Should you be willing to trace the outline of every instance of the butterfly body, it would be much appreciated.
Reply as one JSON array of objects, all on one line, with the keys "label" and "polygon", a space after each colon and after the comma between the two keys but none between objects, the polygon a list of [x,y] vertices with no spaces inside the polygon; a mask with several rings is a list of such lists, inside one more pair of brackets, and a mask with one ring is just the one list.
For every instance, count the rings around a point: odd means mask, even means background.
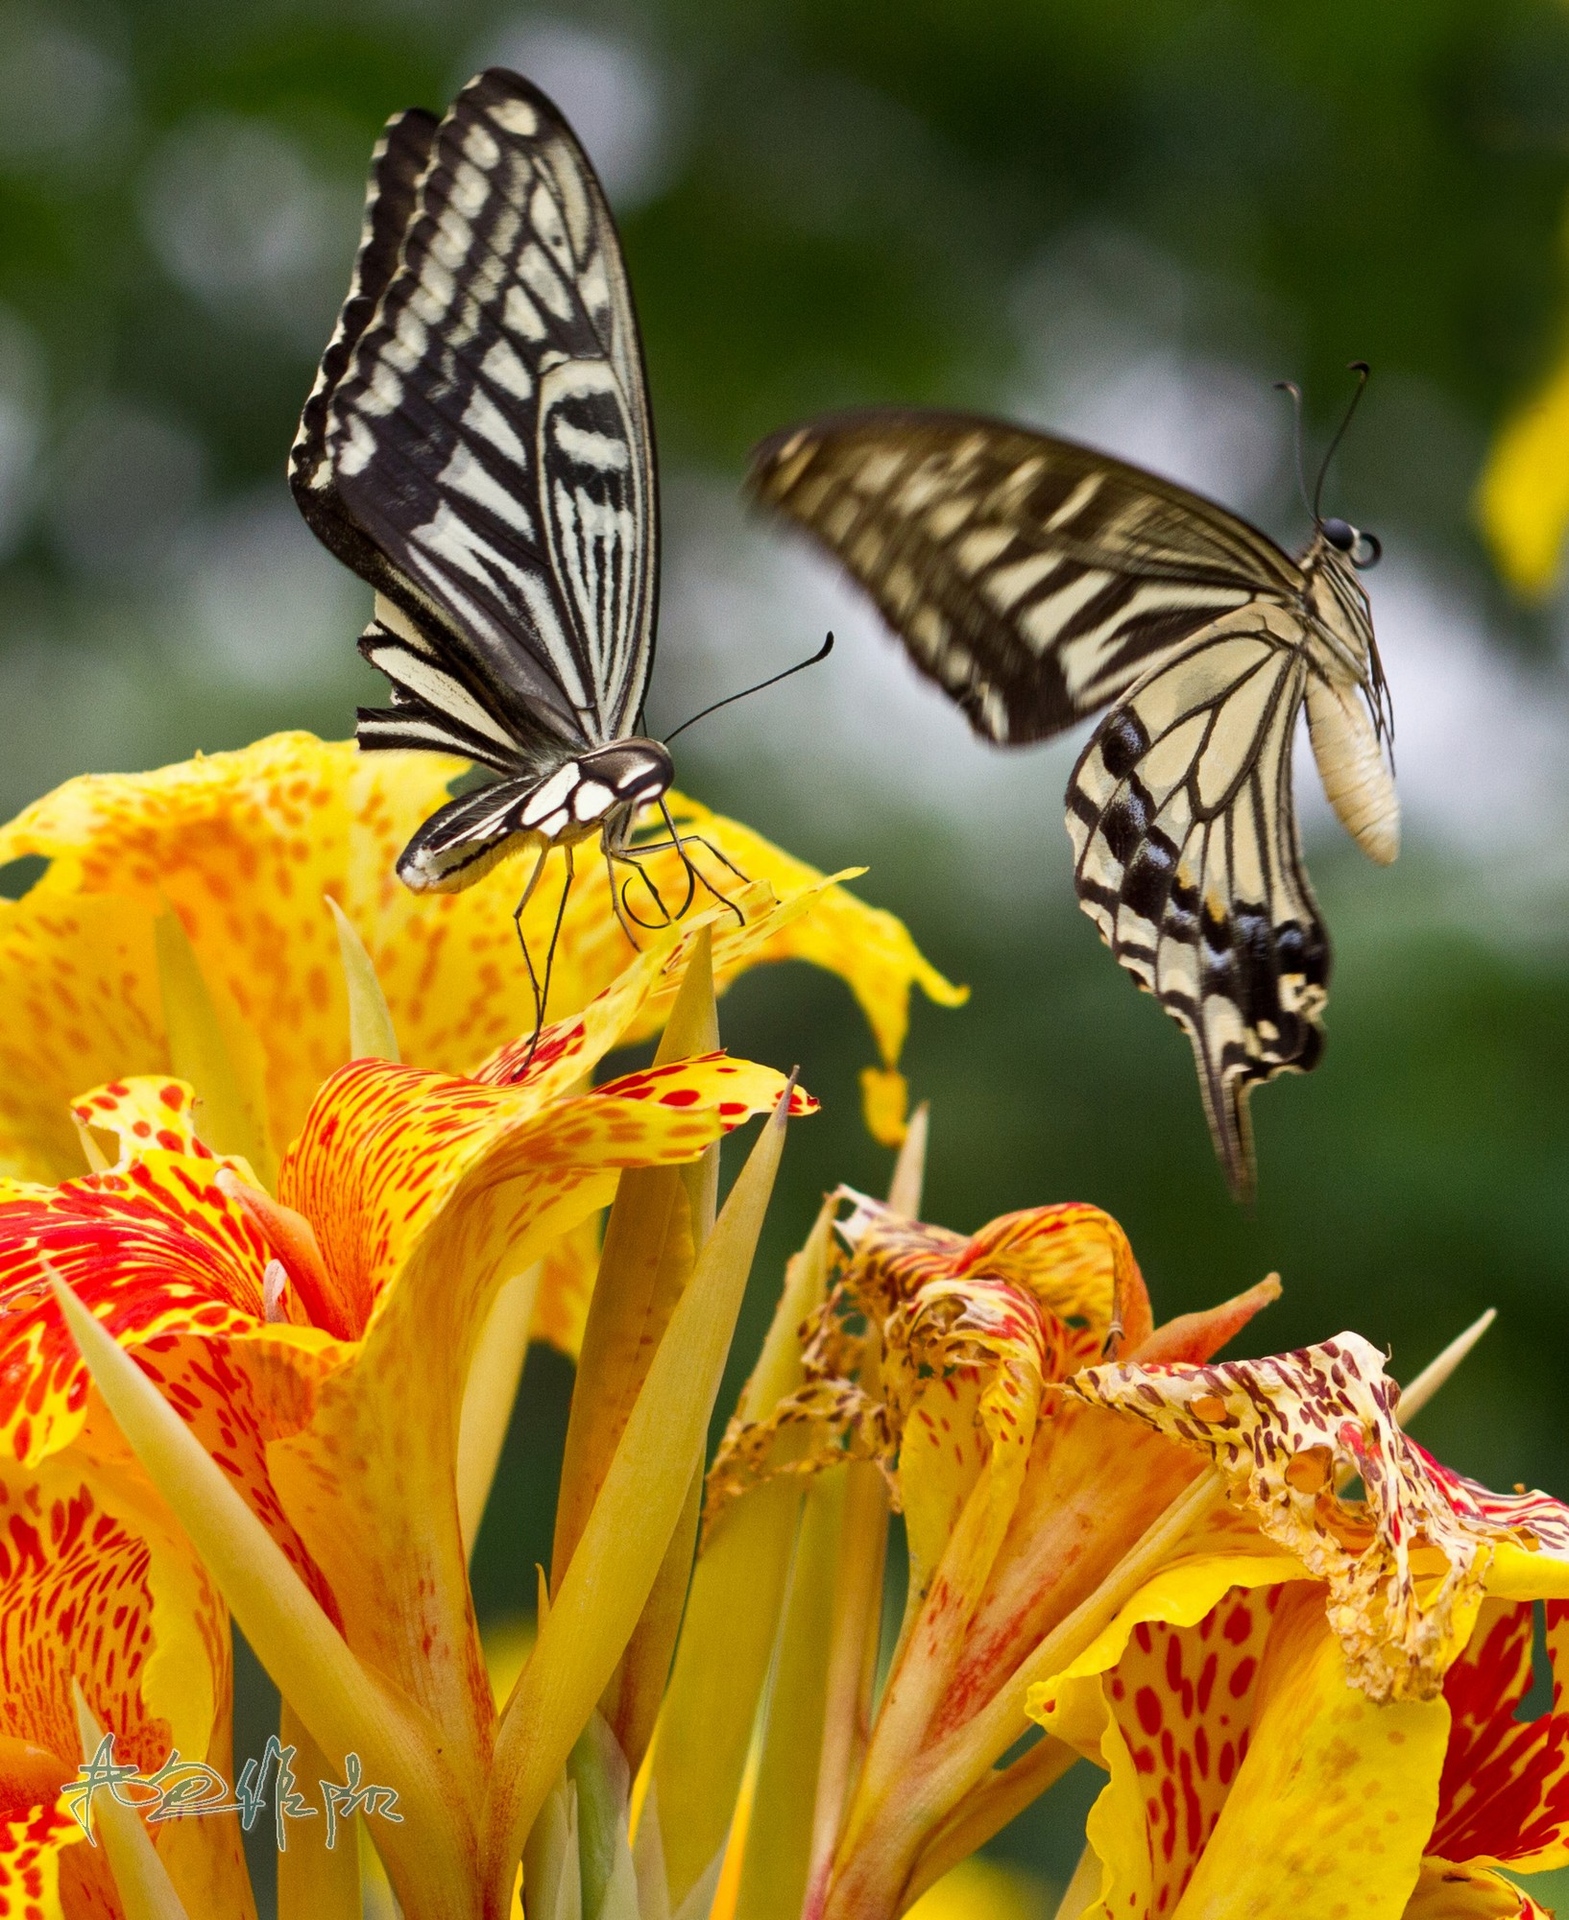
[{"label": "butterfly body", "polygon": [[415,892],[458,892],[513,853],[574,846],[598,837],[612,858],[626,851],[637,814],[644,806],[658,802],[673,782],[673,765],[662,743],[635,735],[562,763],[543,778],[501,779],[446,804],[423,825],[396,862],[398,877]]},{"label": "butterfly body", "polygon": [[1047,740],[1091,715],[1104,714],[1070,776],[1065,803],[1079,900],[1123,966],[1189,1033],[1215,1144],[1236,1192],[1251,1188],[1250,1087],[1284,1070],[1308,1071],[1320,1055],[1331,950],[1302,861],[1291,791],[1291,739],[1303,706],[1325,790],[1341,820],[1376,861],[1394,858],[1399,811],[1384,754],[1390,713],[1368,605],[1355,568],[1377,557],[1376,542],[1340,521],[1323,520],[1298,559],[1227,509],[1098,451],[984,417],[911,410],[873,410],[825,417],[775,435],[754,451],[748,484],[754,498],[815,536],[871,595],[920,672],[940,685],[985,740],[1010,748]]},{"label": "butterfly body", "polygon": [[390,121],[373,160],[364,227],[348,298],[305,409],[291,459],[291,485],[306,520],[329,548],[376,589],[375,609],[359,650],[391,682],[391,705],[359,712],[361,749],[426,749],[461,755],[495,772],[496,782],[450,801],[420,827],[399,858],[398,875],[415,891],[456,891],[520,850],[544,854],[597,838],[610,862],[627,855],[637,813],[662,801],[674,775],[668,751],[639,728],[653,657],[658,565],[658,502],[653,440],[638,329],[613,221],[592,167],[553,103],[524,79],[496,68],[469,82],[443,118],[415,109]]}]

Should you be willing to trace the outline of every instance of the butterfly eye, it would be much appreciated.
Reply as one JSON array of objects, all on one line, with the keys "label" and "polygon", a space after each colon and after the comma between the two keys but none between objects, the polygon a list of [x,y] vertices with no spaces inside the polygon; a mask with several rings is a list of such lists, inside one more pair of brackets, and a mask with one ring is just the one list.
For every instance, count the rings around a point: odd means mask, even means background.
[{"label": "butterfly eye", "polygon": [[1349,551],[1352,563],[1358,570],[1366,570],[1376,565],[1381,557],[1381,544],[1375,536],[1357,530]]},{"label": "butterfly eye", "polygon": [[1320,522],[1320,529],[1324,537],[1331,545],[1344,552],[1351,553],[1359,537],[1356,529],[1342,519],[1330,517]]}]

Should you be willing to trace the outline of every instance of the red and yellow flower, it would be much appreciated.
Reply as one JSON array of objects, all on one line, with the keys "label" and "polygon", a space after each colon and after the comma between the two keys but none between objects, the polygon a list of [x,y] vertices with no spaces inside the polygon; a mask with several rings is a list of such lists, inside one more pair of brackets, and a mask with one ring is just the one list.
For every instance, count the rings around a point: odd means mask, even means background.
[{"label": "red and yellow flower", "polygon": [[[1007,1216],[967,1238],[855,1195],[839,1231],[851,1249],[830,1280],[827,1216],[780,1314],[800,1320],[802,1274],[815,1269],[820,1294],[807,1316],[797,1382],[776,1393],[756,1382],[710,1476],[709,1538],[688,1618],[702,1633],[707,1585],[725,1585],[735,1536],[763,1529],[766,1501],[812,1477],[801,1540],[822,1536],[820,1572],[834,1594],[826,1682],[822,1676],[821,1629],[802,1624],[818,1673],[818,1742],[808,1769],[800,1767],[799,1696],[787,1695],[763,1741],[749,1844],[768,1850],[786,1784],[766,1779],[774,1744],[792,1748],[808,1814],[795,1868],[808,1915],[894,1915],[1049,1785],[1075,1757],[1058,1742],[1043,1742],[1007,1768],[995,1764],[1029,1730],[1023,1702],[1043,1641],[1099,1591],[1128,1550],[1201,1473],[1198,1463],[1107,1413],[1064,1398],[1062,1385],[1116,1337],[1144,1352],[1206,1357],[1279,1290],[1270,1280],[1217,1310],[1154,1329],[1143,1281],[1120,1227],[1095,1207],[1058,1205]],[[675,1900],[694,1884],[718,1825],[711,1803],[705,1828],[690,1781],[693,1723],[685,1725],[680,1659],[666,1714],[683,1735],[656,1756],[655,1777]],[[889,1497],[904,1510],[911,1572],[903,1627],[875,1716],[870,1694]]]},{"label": "red and yellow flower", "polygon": [[[396,852],[413,827],[442,801],[463,763],[427,753],[359,754],[354,746],[292,733],[145,774],[82,776],[35,803],[0,831],[0,864],[39,855],[50,865],[23,899],[0,905],[0,1172],[35,1180],[64,1180],[83,1165],[68,1107],[84,1089],[131,1075],[175,1073],[198,1084],[211,1145],[245,1154],[266,1180],[297,1133],[320,1084],[349,1058],[349,1004],[329,896],[359,933],[385,995],[404,1060],[436,1071],[462,1075],[534,1023],[533,1000],[511,920],[519,885],[508,864],[454,896],[413,896],[393,877]],[[899,920],[865,904],[739,824],[679,798],[676,815],[782,903],[796,904],[749,938],[715,945],[717,987],[758,963],[798,957],[843,975],[865,1011],[879,1050],[868,1088],[897,1108],[896,1068],[912,985],[949,1006],[964,997],[924,960]],[[557,1017],[579,1010],[612,982],[629,958],[598,864],[586,862],[569,897],[557,947],[550,1012]],[[547,885],[532,904],[523,929],[538,953],[547,945],[558,896]],[[640,1008],[628,1040],[658,1032],[671,1002],[666,989]],[[223,1090],[206,1083],[217,1054],[229,1083]]]},{"label": "red and yellow flower", "polygon": [[[627,1170],[708,1164],[719,1136],[780,1102],[782,1076],[715,1051],[710,965],[721,982],[763,959],[807,957],[843,972],[868,1009],[891,1075],[912,980],[952,1000],[897,924],[732,824],[681,805],[751,876],[743,921],[717,909],[659,937],[629,966],[593,876],[574,893],[559,944],[552,1007],[574,1009],[527,1046],[533,1006],[496,888],[414,903],[390,881],[390,850],[456,769],[285,737],[158,774],[73,781],[0,833],[0,860],[41,853],[51,865],[21,901],[0,904],[0,1045],[0,1421],[8,1847],[0,1857],[0,1912],[119,1912],[110,1870],[61,1796],[90,1721],[116,1734],[119,1758],[154,1772],[173,1747],[228,1778],[228,1600],[284,1691],[295,1735],[336,1771],[355,1744],[418,1815],[375,1836],[412,1911],[504,1912],[529,1822],[637,1623],[691,1478],[678,1435],[700,1451],[703,1380],[711,1397],[777,1152],[775,1138],[711,1236],[698,1182],[668,1266],[681,1333],[711,1360],[637,1371],[673,1448],[672,1462],[608,1458],[589,1492],[577,1578],[553,1591],[557,1617],[502,1717],[485,1686],[465,1567],[529,1329],[576,1349],[597,1253],[591,1225]],[[233,1817],[157,1825],[154,1866],[191,1913],[250,1912]],[[604,1053],[675,1020],[687,1038],[645,1071],[589,1086]],[[366,1000],[380,1003],[377,1048],[364,1048]],[[324,1880],[295,1909],[331,1911]],[[324,896],[358,929],[341,939]]]},{"label": "red and yellow flower", "polygon": [[[1046,1729],[1107,1770],[1110,1779],[1088,1821],[1089,1848],[1067,1913],[1167,1920],[1224,1914],[1295,1915],[1306,1911],[1427,1920],[1539,1915],[1542,1910],[1495,1869],[1533,1872],[1569,1863],[1569,1715],[1562,1698],[1569,1596],[1569,1509],[1541,1494],[1495,1495],[1438,1465],[1401,1430],[1380,1355],[1354,1334],[1319,1347],[1250,1363],[1092,1368],[1068,1386],[1085,1404],[1116,1412],[1214,1464],[1233,1497],[1194,1527],[1179,1551],[1075,1660],[1031,1690],[1030,1711]],[[1546,1652],[1555,1672],[1551,1706],[1532,1720],[1516,1718],[1532,1682],[1533,1603],[1546,1601]],[[1358,1474],[1364,1498],[1336,1491]]]}]

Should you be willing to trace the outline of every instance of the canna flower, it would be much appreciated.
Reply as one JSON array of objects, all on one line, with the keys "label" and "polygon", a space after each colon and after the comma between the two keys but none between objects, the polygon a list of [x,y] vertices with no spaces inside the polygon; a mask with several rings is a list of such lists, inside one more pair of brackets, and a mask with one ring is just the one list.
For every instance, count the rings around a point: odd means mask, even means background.
[{"label": "canna flower", "polygon": [[[244,1157],[267,1186],[323,1081],[349,1058],[350,1006],[328,896],[367,950],[405,1060],[424,1069],[463,1075],[534,1023],[534,1006],[511,919],[520,884],[507,864],[461,894],[413,896],[393,876],[403,838],[442,798],[463,764],[426,753],[360,755],[354,746],[292,733],[145,774],[88,776],[68,782],[0,830],[0,864],[39,855],[50,865],[22,900],[0,902],[0,1172],[31,1180],[62,1181],[83,1167],[68,1107],[83,1089],[140,1074],[175,1075],[197,1085],[207,1144]],[[964,997],[923,960],[903,926],[737,824],[683,799],[672,802],[685,831],[700,833],[752,880],[804,910],[775,917],[762,937],[716,945],[717,985],[762,962],[798,957],[841,974],[867,1013],[881,1061],[863,1077],[884,1135],[897,1134],[904,1096],[896,1067],[912,984],[948,1006]],[[557,1020],[583,1008],[620,973],[630,954],[610,909],[603,868],[586,862],[566,902],[548,1009]],[[533,953],[544,954],[559,897],[547,883],[523,920]],[[665,990],[638,1009],[628,1040],[658,1032],[671,1003]],[[665,855],[650,864],[668,899],[682,898]],[[739,884],[714,862],[715,878],[733,892]]]},{"label": "canna flower", "polygon": [[[915,1222],[909,1183],[897,1206],[857,1197],[837,1229],[849,1253],[830,1257],[831,1206],[788,1283],[774,1335],[710,1474],[706,1542],[654,1764],[654,1783],[674,1902],[700,1882],[730,1817],[712,1781],[694,1782],[693,1737],[701,1729],[712,1774],[726,1727],[750,1723],[766,1662],[745,1663],[731,1635],[728,1721],[700,1676],[704,1632],[718,1639],[725,1610],[710,1598],[741,1578],[734,1564],[800,1525],[762,1745],[754,1755],[745,1832],[725,1864],[748,1914],[748,1887],[794,1874],[794,1890],[757,1911],[802,1906],[806,1915],[896,1915],[1055,1780],[1077,1756],[1061,1741],[1042,1741],[1006,1768],[995,1765],[1028,1730],[1024,1693],[1055,1628],[1093,1601],[1129,1550],[1202,1473],[1199,1461],[1107,1412],[1064,1397],[1063,1384],[1115,1340],[1147,1354],[1206,1357],[1279,1292],[1272,1279],[1212,1312],[1154,1328],[1144,1283],[1120,1227],[1092,1206],[1050,1206],[1004,1217],[970,1237]],[[876,1715],[870,1713],[888,1507],[904,1511],[911,1569],[904,1621]],[[736,1792],[747,1748],[730,1733],[728,1772]]]},{"label": "canna flower", "polygon": [[230,1782],[230,1646],[227,1609],[175,1519],[111,1432],[56,1452],[29,1468],[8,1457],[0,1465],[0,1913],[13,1920],[121,1912],[110,1856],[104,1845],[86,1843],[92,1814],[69,1789],[85,1754],[72,1694],[75,1685],[98,1725],[114,1733],[116,1761],[151,1777],[176,1753],[187,1806],[201,1808],[201,1819],[168,1819],[152,1827],[158,1855],[189,1914],[253,1915]]},{"label": "canna flower", "polygon": [[[698,916],[656,943],[580,1013],[545,1030],[536,1049],[513,1042],[467,1078],[362,1057],[330,1074],[310,1104],[269,1197],[240,1157],[215,1155],[195,1130],[188,1086],[141,1075],[111,1083],[76,1102],[77,1119],[119,1146],[112,1166],[52,1188],[11,1180],[0,1191],[0,1453],[35,1488],[75,1458],[97,1498],[100,1472],[127,1467],[155,1509],[166,1500],[280,1689],[312,1752],[344,1779],[349,1754],[398,1795],[405,1816],[374,1833],[406,1912],[497,1917],[508,1910],[525,1834],[639,1620],[690,1482],[778,1151],[779,1122],[767,1130],[700,1254],[688,1237],[688,1281],[670,1318],[673,1349],[654,1358],[617,1453],[600,1476],[570,1577],[553,1587],[551,1617],[500,1718],[488,1691],[465,1568],[495,1451],[471,1448],[476,1346],[500,1294],[539,1285],[539,1257],[614,1196],[621,1172],[702,1163],[719,1137],[756,1112],[811,1109],[774,1071],[683,1046],[682,1035],[711,1037],[710,926]],[[585,1092],[592,1068],[686,978],[661,1059]],[[59,1617],[48,1714],[67,1714],[77,1654]],[[788,906],[713,941],[770,938]],[[118,1727],[126,1713],[101,1694],[97,1718]],[[247,1911],[196,1900],[188,1912]],[[671,1454],[657,1459],[651,1425]]]},{"label": "canna flower", "polygon": [[[1544,1911],[1495,1869],[1533,1872],[1569,1863],[1565,1623],[1569,1623],[1569,1509],[1541,1494],[1496,1495],[1440,1466],[1402,1432],[1379,1353],[1351,1334],[1297,1354],[1212,1366],[1117,1366],[1088,1370],[1067,1391],[1211,1459],[1232,1496],[1191,1533],[1185,1553],[1140,1589],[1077,1658],[1030,1691],[1032,1717],[1110,1775],[1088,1823],[1089,1847],[1063,1914],[1151,1920],[1353,1912],[1370,1920],[1505,1920]],[[1532,1680],[1533,1603],[1545,1600],[1546,1652],[1554,1672],[1552,1705],[1533,1721],[1516,1718]],[[1359,1474],[1365,1498],[1336,1491]]]}]

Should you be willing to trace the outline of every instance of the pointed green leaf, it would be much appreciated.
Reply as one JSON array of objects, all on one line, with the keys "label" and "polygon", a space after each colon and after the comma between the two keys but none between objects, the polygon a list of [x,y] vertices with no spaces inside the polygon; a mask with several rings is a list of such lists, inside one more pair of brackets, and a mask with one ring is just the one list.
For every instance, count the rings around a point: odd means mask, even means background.
[{"label": "pointed green leaf", "polygon": [[[117,1800],[112,1792],[102,1789],[93,1795],[90,1816],[97,1840],[105,1850],[126,1920],[189,1920],[186,1911],[136,1809]],[[79,1684],[73,1681],[75,1711],[85,1760],[92,1761],[105,1737],[87,1704]]]},{"label": "pointed green leaf", "polygon": [[803,1906],[814,1819],[825,1710],[825,1654],[833,1627],[833,1601],[845,1514],[846,1472],[841,1466],[817,1476],[806,1494],[765,1714],[760,1765],[747,1829],[736,1920],[798,1920]]},{"label": "pointed green leaf", "polygon": [[410,1884],[442,1878],[455,1890],[464,1884],[441,1764],[382,1686],[364,1671],[279,1548],[183,1421],[127,1354],[58,1277],[50,1283],[99,1394],[152,1481],[178,1517],[261,1662],[336,1766],[350,1750],[361,1755],[366,1777],[395,1787],[404,1803],[405,1827],[390,1829],[386,1845],[397,1846],[393,1836],[411,1836],[409,1851],[425,1868]]},{"label": "pointed green leaf", "polygon": [[350,1059],[371,1057],[400,1062],[401,1056],[391,1014],[372,961],[354,925],[331,895],[324,897],[336,923],[341,961],[349,1001]]},{"label": "pointed green leaf", "polygon": [[693,1461],[705,1435],[783,1147],[789,1099],[788,1088],[739,1175],[652,1361],[607,1475],[531,1655],[502,1714],[496,1742],[489,1844],[493,1864],[516,1858],[536,1815],[635,1629],[687,1497]]},{"label": "pointed green leaf", "polygon": [[[678,1908],[703,1881],[724,1844],[744,1772],[753,1724],[772,1656],[803,1494],[802,1484],[786,1475],[753,1487],[720,1514],[704,1543],[692,1582],[668,1691],[661,1712],[653,1764],[672,1907]],[[791,1260],[763,1349],[737,1405],[737,1419],[763,1419],[803,1378],[797,1329],[825,1295],[833,1207],[831,1201],[824,1206],[803,1251]]]}]

